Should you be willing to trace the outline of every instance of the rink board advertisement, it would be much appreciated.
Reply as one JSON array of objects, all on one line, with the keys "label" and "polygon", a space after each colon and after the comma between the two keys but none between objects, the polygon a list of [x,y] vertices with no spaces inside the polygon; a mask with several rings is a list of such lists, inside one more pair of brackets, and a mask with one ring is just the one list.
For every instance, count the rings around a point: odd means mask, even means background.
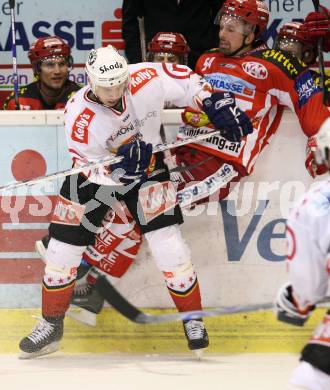
[{"label": "rink board advertisement", "polygon": [[[71,76],[71,80],[84,84],[86,80],[83,69],[83,65],[86,59],[86,54],[90,49],[111,44],[120,50],[124,50],[124,43],[122,39],[121,29],[122,23],[121,0],[115,0],[111,1],[101,0],[94,2],[87,0],[73,0],[69,2],[60,1],[54,2],[50,0],[34,0],[32,5],[28,0],[16,0],[16,38],[19,84],[24,85],[32,81],[32,73],[29,66],[27,52],[32,42],[37,38],[52,35],[57,35],[67,41],[71,47],[76,69]],[[301,21],[313,8],[312,1],[308,0],[267,0],[270,12],[270,20],[265,36],[269,45],[272,46],[281,25],[285,22],[293,20]],[[0,104],[12,89],[12,70],[10,16],[9,1],[0,0],[0,51],[1,55],[0,66]],[[327,54],[324,59],[330,60]]]},{"label": "rink board advertisement", "polygon": [[[260,157],[254,173],[240,182],[225,201],[199,206],[193,210],[184,212],[186,221],[182,227],[184,235],[190,248],[201,286],[204,306],[213,306],[272,301],[279,285],[286,279],[284,259],[285,249],[284,233],[286,216],[296,200],[308,187],[311,181],[305,171],[304,160],[305,139],[293,115],[286,114],[283,123],[271,144]],[[24,187],[11,194],[3,195],[0,200],[0,259],[2,271],[0,275],[0,307],[37,307],[40,302],[40,283],[43,272],[43,265],[34,250],[34,242],[45,234],[60,183],[46,182],[34,187]],[[0,127],[3,134],[2,143],[0,183],[4,184],[17,180],[23,180],[32,175],[39,176],[69,168],[71,163],[67,150],[62,126],[28,126],[9,125]],[[147,248],[143,246],[136,262],[117,285],[132,302],[144,307],[172,307],[162,276],[153,262]]]}]

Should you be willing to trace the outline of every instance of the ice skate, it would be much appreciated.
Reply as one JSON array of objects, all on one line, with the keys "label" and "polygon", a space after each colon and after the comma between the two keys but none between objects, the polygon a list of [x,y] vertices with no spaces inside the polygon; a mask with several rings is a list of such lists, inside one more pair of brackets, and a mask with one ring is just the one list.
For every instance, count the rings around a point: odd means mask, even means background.
[{"label": "ice skate", "polygon": [[96,315],[99,314],[103,307],[104,303],[104,299],[99,293],[95,287],[87,282],[85,277],[77,281],[73,295],[71,299],[71,305],[66,315],[77,321],[90,326],[96,326]]},{"label": "ice skate", "polygon": [[59,350],[59,342],[63,335],[63,320],[60,320],[55,323],[51,323],[44,319],[41,319],[31,333],[31,334],[23,338],[20,343],[19,346],[21,352],[19,356],[20,359],[30,359],[34,358],[55,352]]},{"label": "ice skate", "polygon": [[199,360],[202,358],[204,349],[208,347],[209,343],[208,335],[204,324],[202,320],[191,320],[189,321],[183,321],[183,325],[186,337],[188,341],[188,348],[194,352]]}]

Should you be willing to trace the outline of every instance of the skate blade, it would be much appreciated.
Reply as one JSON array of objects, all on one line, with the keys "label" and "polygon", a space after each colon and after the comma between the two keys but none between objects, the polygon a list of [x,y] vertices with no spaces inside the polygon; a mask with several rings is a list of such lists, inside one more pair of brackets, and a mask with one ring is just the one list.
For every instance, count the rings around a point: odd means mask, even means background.
[{"label": "skate blade", "polygon": [[19,359],[25,360],[29,359],[33,359],[38,357],[50,354],[55,352],[59,350],[60,344],[58,341],[56,342],[54,342],[46,346],[40,350],[36,352],[32,352],[30,353],[22,351],[20,352]]},{"label": "skate blade", "polygon": [[198,360],[200,360],[198,361],[202,360],[204,352],[204,349],[195,349],[197,350],[193,350],[193,352],[195,355],[197,359]]},{"label": "skate blade", "polygon": [[74,305],[71,305],[69,309],[66,314],[69,317],[81,323],[86,325],[95,327],[96,325],[96,314]]}]

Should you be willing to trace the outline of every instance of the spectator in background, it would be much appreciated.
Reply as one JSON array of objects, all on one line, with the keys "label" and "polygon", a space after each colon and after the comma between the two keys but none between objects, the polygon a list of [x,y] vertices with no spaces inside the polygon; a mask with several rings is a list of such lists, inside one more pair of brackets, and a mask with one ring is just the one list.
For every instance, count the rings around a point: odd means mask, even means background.
[{"label": "spectator in background", "polygon": [[[70,47],[65,41],[56,36],[38,38],[31,46],[28,53],[28,56],[31,63],[36,81],[35,81],[19,89],[19,102],[20,110],[45,110],[63,109],[69,98],[82,87],[69,80],[68,76],[73,64]],[[3,110],[15,110],[16,108],[14,93],[11,93],[3,104]]]},{"label": "spectator in background", "polygon": [[130,63],[142,62],[138,17],[144,17],[144,22],[146,46],[158,32],[165,31],[179,32],[184,35],[191,50],[188,59],[188,66],[193,69],[198,58],[201,54],[207,50],[218,46],[218,28],[214,23],[215,17],[224,0],[123,0],[123,21],[122,32],[126,47],[125,52],[127,58]]}]

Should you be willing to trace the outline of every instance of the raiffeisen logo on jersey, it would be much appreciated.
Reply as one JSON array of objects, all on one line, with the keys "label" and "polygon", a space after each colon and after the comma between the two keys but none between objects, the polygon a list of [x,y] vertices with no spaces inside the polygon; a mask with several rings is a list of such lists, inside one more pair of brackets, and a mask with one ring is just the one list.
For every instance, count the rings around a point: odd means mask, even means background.
[{"label": "raiffeisen logo on jersey", "polygon": [[211,84],[211,86],[216,90],[225,90],[230,91],[238,95],[243,96],[250,98],[254,98],[256,87],[252,84],[244,80],[237,77],[225,74],[217,73],[211,73],[213,74],[208,74],[203,77]]}]

